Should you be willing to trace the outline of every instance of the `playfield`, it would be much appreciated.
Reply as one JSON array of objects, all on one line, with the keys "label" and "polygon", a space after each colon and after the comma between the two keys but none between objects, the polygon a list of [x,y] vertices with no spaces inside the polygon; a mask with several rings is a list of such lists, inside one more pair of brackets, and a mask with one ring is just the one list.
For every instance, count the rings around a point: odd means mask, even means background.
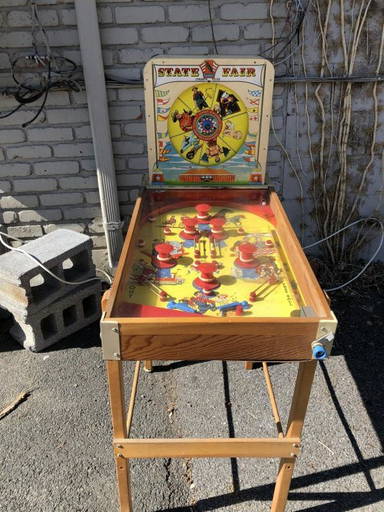
[{"label": "playfield", "polygon": [[280,240],[276,218],[269,205],[269,190],[213,190],[208,193],[203,190],[173,190],[171,195],[165,191],[147,191],[141,216],[136,233],[129,272],[117,314],[133,316],[188,316],[193,315],[228,316],[281,317],[300,316],[300,309],[304,304],[300,291],[290,265],[288,253]]}]

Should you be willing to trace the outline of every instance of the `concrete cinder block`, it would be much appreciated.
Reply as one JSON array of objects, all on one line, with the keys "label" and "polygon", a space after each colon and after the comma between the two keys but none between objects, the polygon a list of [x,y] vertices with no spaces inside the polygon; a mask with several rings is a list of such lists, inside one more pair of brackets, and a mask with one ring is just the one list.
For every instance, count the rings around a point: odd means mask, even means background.
[{"label": "concrete cinder block", "polygon": [[13,322],[12,315],[7,311],[0,308],[0,342],[1,340],[2,335],[6,334],[12,326]]},{"label": "concrete cinder block", "polygon": [[100,281],[96,281],[87,285],[80,286],[71,291],[61,298],[53,302],[32,316],[28,318],[28,322],[14,315],[15,323],[10,331],[11,336],[25,348],[34,352],[38,352],[50,346],[69,335],[79,330],[100,318],[100,305],[101,285]]},{"label": "concrete cinder block", "polygon": [[[22,253],[14,252],[9,252],[0,256],[0,305],[19,318],[25,320],[60,297],[68,293],[71,286],[60,282],[47,273],[34,261]],[[65,229],[59,229],[40,238],[24,245],[23,249],[34,256],[56,275],[68,281],[80,281],[95,276],[95,267],[91,258],[92,242],[88,236]]]}]

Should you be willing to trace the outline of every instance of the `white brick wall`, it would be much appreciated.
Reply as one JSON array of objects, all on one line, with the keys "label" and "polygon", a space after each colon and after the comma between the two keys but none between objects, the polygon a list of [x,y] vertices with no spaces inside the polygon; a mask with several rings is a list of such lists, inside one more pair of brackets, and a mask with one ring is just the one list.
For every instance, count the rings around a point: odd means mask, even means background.
[{"label": "white brick wall", "polygon": [[[89,120],[85,92],[51,91],[48,96],[45,109],[37,121],[27,128],[20,126],[35,115],[40,101],[20,110],[11,117],[0,120],[0,224],[5,223],[10,234],[29,239],[63,226],[93,235],[97,259],[104,259],[105,249]],[[154,55],[214,54],[207,0],[97,0],[106,73],[123,78],[141,78],[144,63]],[[121,213],[128,217],[147,169],[143,90],[139,87],[127,86],[108,90],[110,116]],[[215,23],[214,31],[220,53],[224,55],[257,55],[271,45],[270,0],[214,0],[212,4]],[[9,59],[21,52],[31,51],[30,12],[27,0],[0,0],[0,16],[4,26],[0,35],[0,88],[13,85],[9,70]],[[73,0],[38,0],[40,19],[46,27],[52,50],[81,64],[75,13]],[[299,194],[298,184],[275,139],[271,134],[269,158],[269,180],[288,200],[287,205],[293,219],[297,219],[300,206],[296,200]],[[291,87],[279,85],[275,86],[274,124],[279,137],[288,147],[293,161],[297,163],[295,131],[296,120]],[[276,34],[286,29],[287,1],[275,0],[273,6]],[[378,157],[369,187],[372,204],[379,193],[380,168]],[[369,88],[353,98],[360,110],[370,115]],[[0,96],[0,112],[11,110],[16,104],[11,96]],[[381,124],[376,151],[380,155],[384,144],[383,129]],[[308,73],[318,74],[318,69],[309,58]],[[317,107],[314,101],[309,103],[310,114],[315,116]],[[284,64],[276,70],[278,76],[286,73]],[[304,185],[309,189],[311,176],[309,171]],[[303,97],[303,86],[297,86],[298,95]],[[305,153],[302,159],[309,170],[308,158]],[[381,122],[384,123],[384,111],[381,107]],[[380,100],[382,106],[383,99],[381,87]]]}]

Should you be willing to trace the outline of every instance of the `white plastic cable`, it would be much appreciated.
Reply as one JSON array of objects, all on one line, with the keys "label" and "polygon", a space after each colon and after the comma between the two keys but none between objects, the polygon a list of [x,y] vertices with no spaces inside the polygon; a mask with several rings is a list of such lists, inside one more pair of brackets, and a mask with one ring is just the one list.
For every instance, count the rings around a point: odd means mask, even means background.
[{"label": "white plastic cable", "polygon": [[[74,285],[85,284],[91,282],[95,280],[101,280],[101,277],[96,277],[90,278],[86,280],[80,281],[67,281],[58,276],[40,262],[37,257],[20,248],[16,248],[11,246],[4,241],[2,237],[4,236],[14,240],[22,243],[23,242],[19,239],[6,233],[0,231],[0,240],[1,244],[11,251],[15,251],[25,255],[31,259],[36,263],[51,276],[60,282],[64,284],[71,285],[76,286]],[[102,269],[96,268],[97,271],[105,276],[107,281],[111,285],[112,283],[112,279],[110,275]]]},{"label": "white plastic cable", "polygon": [[[378,223],[381,229],[381,237],[377,248],[369,260],[359,273],[346,282],[336,287],[325,289],[326,292],[336,291],[352,283],[362,275],[370,265],[381,249],[384,243],[384,224],[378,219],[374,217],[368,217],[359,219],[338,230],[330,235],[302,248],[305,250],[315,246],[335,236],[339,233],[361,222],[365,222],[369,220],[372,220]],[[38,260],[37,258],[21,248],[15,248],[9,245],[3,240],[2,236],[5,236],[16,241],[23,242],[19,239],[0,231],[0,242],[8,249],[12,251],[16,251],[25,255],[33,260],[51,276],[64,284],[72,285],[85,284],[92,281],[102,279],[98,277],[91,278],[83,281],[70,282],[63,279],[53,273]],[[98,272],[103,274],[107,279],[108,284],[112,284],[112,280],[108,273],[101,269],[95,268]]]},{"label": "white plastic cable", "polygon": [[341,232],[361,222],[365,222],[369,220],[372,220],[378,223],[381,229],[381,236],[380,241],[377,248],[369,260],[363,268],[352,278],[348,281],[336,287],[323,290],[329,292],[335,291],[341,289],[350,284],[360,277],[366,270],[374,260],[384,243],[384,224],[378,219],[374,217],[368,217],[359,219],[338,230],[332,234],[318,241],[303,247],[304,250],[315,246],[331,238]]}]

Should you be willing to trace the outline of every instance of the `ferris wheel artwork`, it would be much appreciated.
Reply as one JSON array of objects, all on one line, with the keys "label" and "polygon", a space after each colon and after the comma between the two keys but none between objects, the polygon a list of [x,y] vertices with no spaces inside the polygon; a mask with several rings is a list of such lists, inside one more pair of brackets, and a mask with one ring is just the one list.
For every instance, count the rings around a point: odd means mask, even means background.
[{"label": "ferris wheel artwork", "polygon": [[263,184],[265,176],[265,162],[266,148],[263,143],[263,133],[268,133],[270,121],[263,116],[263,105],[271,100],[266,93],[265,82],[269,77],[270,70],[263,64],[258,65],[257,60],[252,60],[250,66],[242,67],[236,66],[236,62],[227,65],[210,60],[196,62],[185,57],[183,65],[180,59],[175,58],[175,64],[152,62],[152,72],[145,75],[152,77],[152,84],[146,84],[146,95],[153,94],[153,112],[147,111],[148,140],[155,142],[148,147],[151,181],[158,186],[187,186],[196,184],[214,186]]}]

